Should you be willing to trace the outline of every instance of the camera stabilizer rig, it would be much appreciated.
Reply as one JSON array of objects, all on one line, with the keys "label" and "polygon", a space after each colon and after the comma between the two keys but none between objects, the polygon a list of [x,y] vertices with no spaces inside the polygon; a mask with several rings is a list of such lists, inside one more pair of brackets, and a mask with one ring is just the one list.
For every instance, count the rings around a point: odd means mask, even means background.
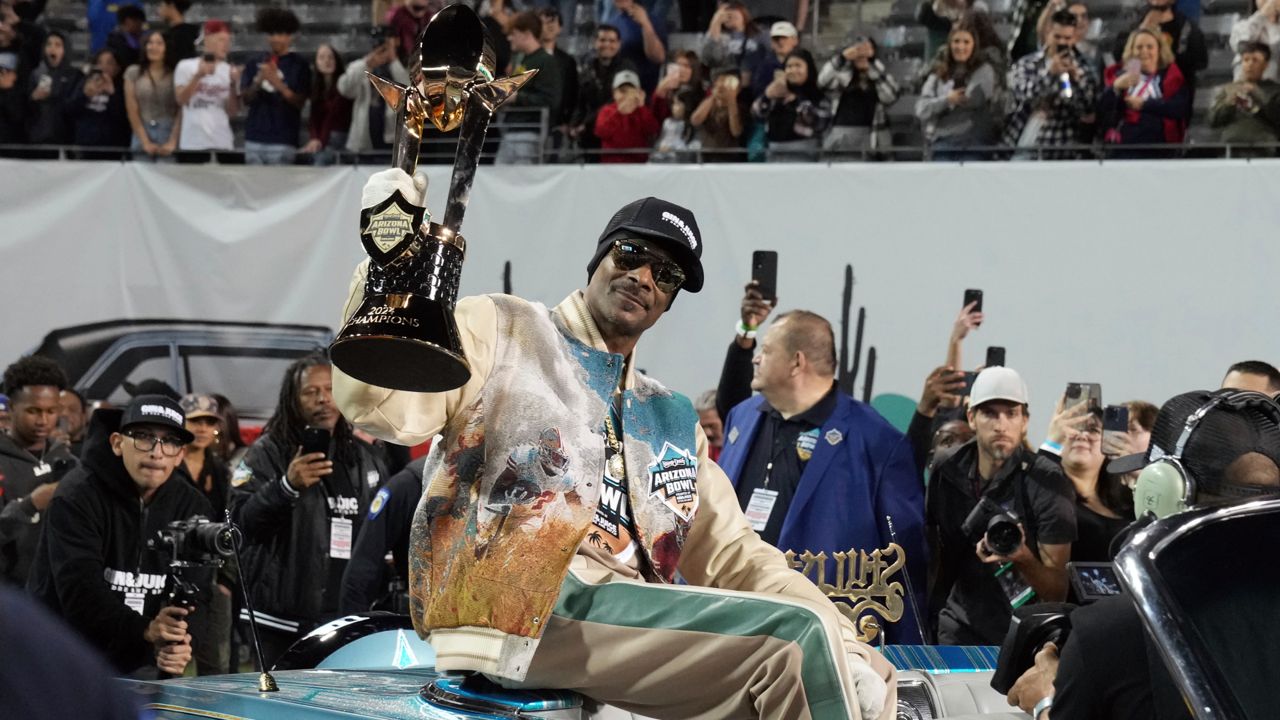
[{"label": "camera stabilizer rig", "polygon": [[[225,562],[225,558],[235,557],[238,576],[243,565],[240,553],[243,542],[243,532],[231,521],[229,510],[221,523],[215,523],[201,516],[171,522],[147,543],[152,549],[169,551],[170,557],[169,567],[172,586],[167,605],[181,607],[194,612],[200,592],[199,576],[208,570],[220,568]],[[265,667],[254,613],[248,588],[240,575],[239,581],[250,620],[250,628],[255,652],[261,672],[259,678],[259,692],[278,692],[277,683]]]}]

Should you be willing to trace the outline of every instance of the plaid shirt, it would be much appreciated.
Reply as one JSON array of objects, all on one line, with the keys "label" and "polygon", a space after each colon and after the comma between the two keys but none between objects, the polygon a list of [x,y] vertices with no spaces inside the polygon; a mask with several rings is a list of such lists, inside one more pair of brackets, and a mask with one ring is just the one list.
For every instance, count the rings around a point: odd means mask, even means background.
[{"label": "plaid shirt", "polygon": [[1009,71],[1010,105],[1005,127],[1004,142],[1015,147],[1029,119],[1038,109],[1046,111],[1047,115],[1036,142],[1039,146],[1069,145],[1080,143],[1080,118],[1093,112],[1098,95],[1098,81],[1088,62],[1078,50],[1071,48],[1076,64],[1081,70],[1081,79],[1075,85],[1071,100],[1062,98],[1058,86],[1058,78],[1049,74],[1044,50],[1040,50],[1019,60]]}]

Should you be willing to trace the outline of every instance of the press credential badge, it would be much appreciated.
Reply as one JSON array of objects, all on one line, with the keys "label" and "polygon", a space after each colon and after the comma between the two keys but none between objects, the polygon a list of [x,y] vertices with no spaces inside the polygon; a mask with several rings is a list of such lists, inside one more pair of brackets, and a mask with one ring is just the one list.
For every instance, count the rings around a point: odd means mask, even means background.
[{"label": "press credential badge", "polygon": [[756,488],[749,501],[745,514],[753,530],[760,532],[764,530],[770,517],[778,496],[778,491],[761,488]]}]

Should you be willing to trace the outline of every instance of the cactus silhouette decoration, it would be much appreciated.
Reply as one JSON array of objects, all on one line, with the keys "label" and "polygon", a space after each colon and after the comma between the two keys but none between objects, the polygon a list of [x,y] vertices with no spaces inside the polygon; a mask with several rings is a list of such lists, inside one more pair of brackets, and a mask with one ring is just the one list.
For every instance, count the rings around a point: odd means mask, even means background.
[{"label": "cactus silhouette decoration", "polygon": [[[842,301],[840,339],[838,362],[837,384],[839,389],[850,396],[854,395],[854,387],[861,364],[862,350],[866,318],[866,310],[864,306],[858,309],[852,358],[849,353],[849,335],[851,308],[855,283],[854,271],[851,265],[846,265]],[[863,402],[871,403],[876,361],[877,357],[876,348],[873,346],[868,349],[866,373],[863,385]]]},{"label": "cactus silhouette decoration", "polygon": [[512,294],[511,268],[511,261],[505,261],[504,264],[502,276],[502,290],[503,294],[510,295]]}]

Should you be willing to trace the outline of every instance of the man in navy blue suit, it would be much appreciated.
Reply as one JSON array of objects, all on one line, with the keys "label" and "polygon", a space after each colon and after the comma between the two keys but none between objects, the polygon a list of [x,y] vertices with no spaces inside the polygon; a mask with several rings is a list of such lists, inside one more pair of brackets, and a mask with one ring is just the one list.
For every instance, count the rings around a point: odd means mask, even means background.
[{"label": "man in navy blue suit", "polygon": [[[870,554],[895,542],[889,522],[905,555],[905,568],[885,579],[900,586],[878,601],[892,607],[901,603],[901,620],[885,627],[888,642],[914,644],[924,643],[915,610],[924,602],[927,551],[924,530],[924,497],[908,440],[870,407],[840,392],[835,384],[836,361],[831,324],[820,316],[803,310],[779,315],[763,338],[750,387],[760,393],[729,411],[719,463],[734,484],[741,505],[753,527],[767,543],[796,554],[796,567],[825,588],[833,600],[858,603],[842,585],[875,579],[874,559],[864,568],[858,553]],[[827,556],[822,567],[802,561],[805,552]],[[902,558],[885,553],[882,573],[889,570]],[[848,553],[843,569],[834,553]]]}]

